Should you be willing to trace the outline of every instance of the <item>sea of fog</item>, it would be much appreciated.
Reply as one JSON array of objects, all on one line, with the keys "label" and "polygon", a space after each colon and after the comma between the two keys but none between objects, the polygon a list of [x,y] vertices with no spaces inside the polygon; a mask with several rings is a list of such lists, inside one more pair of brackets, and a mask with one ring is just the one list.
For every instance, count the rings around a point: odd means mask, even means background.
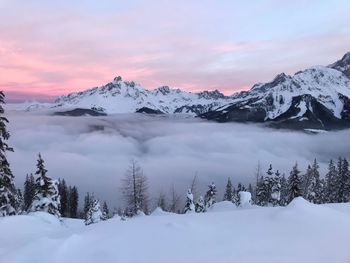
[{"label": "sea of fog", "polygon": [[10,122],[8,126],[11,133],[10,145],[15,149],[14,153],[9,153],[9,157],[17,185],[22,187],[26,174],[35,172],[37,155],[40,151],[44,159],[50,176],[54,178],[64,178],[70,185],[77,185],[82,199],[86,191],[93,192],[102,200],[107,200],[111,206],[119,206],[121,202],[119,186],[131,159],[136,159],[142,167],[145,175],[149,178],[150,190],[156,197],[160,191],[168,193],[172,183],[183,197],[195,174],[198,179],[198,192],[203,192],[208,184],[214,181],[218,187],[220,200],[228,176],[232,179],[234,184],[254,182],[257,165],[259,161],[264,173],[270,163],[282,173],[288,173],[297,160],[302,173],[315,157],[320,163],[322,175],[326,170],[328,160],[340,156],[350,158],[350,130],[331,132],[314,135],[292,131],[271,129],[256,125],[230,123],[224,124],[206,121],[195,118],[187,118],[163,116],[148,116],[140,114],[121,114],[102,117],[71,117],[53,116],[43,111],[32,112],[14,111],[5,112]]}]

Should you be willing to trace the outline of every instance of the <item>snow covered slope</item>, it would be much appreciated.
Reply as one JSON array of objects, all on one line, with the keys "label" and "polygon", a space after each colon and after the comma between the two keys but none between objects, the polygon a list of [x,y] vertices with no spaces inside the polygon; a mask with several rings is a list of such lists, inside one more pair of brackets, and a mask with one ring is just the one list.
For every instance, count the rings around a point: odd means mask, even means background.
[{"label": "snow covered slope", "polygon": [[274,126],[281,127],[295,128],[332,129],[350,127],[350,80],[345,73],[350,67],[350,52],[343,59],[328,67],[322,66],[317,66],[295,73],[292,77],[283,73],[278,75],[270,82],[257,84],[252,87],[251,90],[238,93],[232,96],[233,102],[208,113],[203,114],[202,117],[223,122],[230,121],[235,121],[268,122]]},{"label": "snow covered slope", "polygon": [[12,263],[77,262],[91,263],[98,262],[126,262],[130,263],[149,262],[155,263],[204,262],[215,262],[226,263],[239,262],[252,263],[257,262],[282,263],[330,263],[350,263],[350,204],[336,204],[324,206],[311,204],[298,197],[288,207],[241,209],[222,206],[217,212],[215,208],[211,212],[200,214],[188,214],[184,215],[166,214],[139,217],[123,221],[117,218],[89,226],[85,226],[81,220],[64,220],[62,224],[50,216],[38,215],[19,216],[0,218],[0,262]]},{"label": "snow covered slope", "polygon": [[230,98],[225,96],[218,91],[206,91],[198,93],[185,92],[179,89],[171,89],[166,86],[161,87],[154,90],[148,90],[133,82],[124,81],[118,76],[111,82],[103,86],[90,89],[82,92],[74,93],[59,97],[55,102],[57,107],[62,108],[72,107],[79,108],[92,108],[101,110],[107,113],[132,113],[144,108],[167,113],[188,113],[196,115],[226,104],[227,104]]}]

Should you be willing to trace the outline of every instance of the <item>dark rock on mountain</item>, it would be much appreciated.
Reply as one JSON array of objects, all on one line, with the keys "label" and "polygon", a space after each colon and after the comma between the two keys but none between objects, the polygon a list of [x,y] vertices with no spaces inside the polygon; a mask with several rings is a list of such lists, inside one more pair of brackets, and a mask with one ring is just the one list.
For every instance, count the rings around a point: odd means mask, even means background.
[{"label": "dark rock on mountain", "polygon": [[75,117],[82,116],[106,116],[107,114],[102,112],[91,109],[78,108],[71,110],[67,111],[55,112],[54,115],[63,116],[71,116]]}]

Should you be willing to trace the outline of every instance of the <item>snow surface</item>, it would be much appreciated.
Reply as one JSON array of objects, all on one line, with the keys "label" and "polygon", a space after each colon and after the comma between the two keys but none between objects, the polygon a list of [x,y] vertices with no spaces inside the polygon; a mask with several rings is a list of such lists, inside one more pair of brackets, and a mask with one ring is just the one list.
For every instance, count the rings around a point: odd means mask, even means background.
[{"label": "snow surface", "polygon": [[[288,207],[263,208],[251,207],[251,209],[235,208],[224,202],[216,203],[210,213],[177,215],[173,214],[167,216],[159,215],[138,217],[124,221],[115,218],[85,227],[82,220],[64,219],[60,222],[52,216],[42,213],[0,218],[0,262],[12,263],[71,262],[153,262],[177,262],[246,262],[293,263],[298,262],[317,263],[328,262],[345,263],[350,262],[350,204],[313,205],[298,197]],[[220,212],[215,212],[215,206],[220,208]]]}]

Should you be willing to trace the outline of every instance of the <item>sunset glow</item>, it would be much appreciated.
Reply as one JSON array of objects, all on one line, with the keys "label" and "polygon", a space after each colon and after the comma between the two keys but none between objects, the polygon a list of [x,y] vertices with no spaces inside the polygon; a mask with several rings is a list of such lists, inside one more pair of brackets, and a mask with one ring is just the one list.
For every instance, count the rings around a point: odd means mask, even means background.
[{"label": "sunset glow", "polygon": [[145,87],[152,89],[162,85],[193,91],[218,89],[226,94],[250,88],[256,82],[268,81],[281,71],[291,74],[300,69],[317,64],[325,65],[334,61],[350,49],[350,31],[348,14],[350,9],[350,1],[341,0],[336,3],[329,1],[261,1],[258,5],[253,1],[159,1],[85,1],[32,1],[0,0],[0,69],[0,88],[6,92],[9,101],[37,100],[49,101],[60,95],[102,85],[110,81],[117,75],[121,75],[124,79],[136,81]]}]

